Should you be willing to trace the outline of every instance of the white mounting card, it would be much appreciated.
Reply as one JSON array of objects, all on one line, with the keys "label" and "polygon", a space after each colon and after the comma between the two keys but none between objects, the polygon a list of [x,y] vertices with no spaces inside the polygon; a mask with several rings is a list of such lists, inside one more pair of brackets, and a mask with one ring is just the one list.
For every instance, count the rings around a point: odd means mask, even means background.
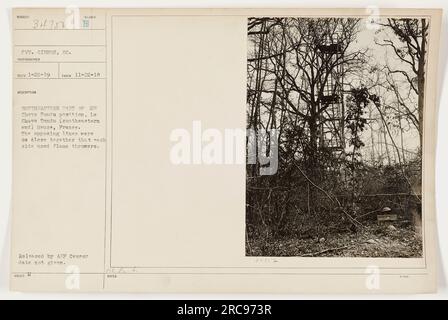
[{"label": "white mounting card", "polygon": [[11,267],[11,290],[19,291],[190,292],[347,292],[419,293],[436,291],[436,236],[434,179],[437,113],[436,96],[441,9],[146,9],[18,8],[12,10],[13,34],[13,205]]}]

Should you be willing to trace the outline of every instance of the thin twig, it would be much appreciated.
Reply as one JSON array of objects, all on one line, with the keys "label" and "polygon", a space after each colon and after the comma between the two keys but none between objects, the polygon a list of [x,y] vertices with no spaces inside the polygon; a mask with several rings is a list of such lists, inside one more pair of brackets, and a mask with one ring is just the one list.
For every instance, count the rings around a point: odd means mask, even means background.
[{"label": "thin twig", "polygon": [[318,252],[305,254],[301,256],[316,256],[320,255],[324,253],[335,251],[343,250],[344,249],[349,248],[349,246],[341,246],[343,247],[332,248],[326,249]]}]

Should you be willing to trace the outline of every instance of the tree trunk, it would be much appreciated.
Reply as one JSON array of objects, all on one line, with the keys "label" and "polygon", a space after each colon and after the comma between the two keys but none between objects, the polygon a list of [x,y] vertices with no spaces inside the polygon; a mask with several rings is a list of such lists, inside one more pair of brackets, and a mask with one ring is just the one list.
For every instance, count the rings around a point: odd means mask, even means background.
[{"label": "tree trunk", "polygon": [[424,109],[425,87],[425,69],[426,47],[426,20],[422,18],[422,32],[421,51],[419,56],[418,67],[417,81],[418,91],[418,106],[419,120],[419,124],[420,146],[423,151],[423,131]]}]

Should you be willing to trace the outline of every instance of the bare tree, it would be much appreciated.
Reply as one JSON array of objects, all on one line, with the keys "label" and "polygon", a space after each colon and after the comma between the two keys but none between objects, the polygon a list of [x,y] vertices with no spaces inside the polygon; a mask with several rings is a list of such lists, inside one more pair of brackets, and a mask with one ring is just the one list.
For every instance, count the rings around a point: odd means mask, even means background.
[{"label": "bare tree", "polygon": [[425,61],[427,53],[427,39],[429,26],[425,18],[417,19],[394,19],[392,18],[382,25],[390,29],[399,40],[399,43],[389,39],[383,40],[383,43],[378,44],[390,47],[393,51],[398,59],[403,62],[405,66],[409,67],[411,71],[410,73],[405,69],[387,67],[390,74],[397,74],[403,77],[407,82],[410,89],[415,93],[418,98],[418,119],[405,103],[403,98],[396,83],[390,81],[390,85],[396,95],[399,104],[408,111],[407,114],[418,127],[420,138],[420,143],[422,146],[423,128],[423,116],[425,91]]}]

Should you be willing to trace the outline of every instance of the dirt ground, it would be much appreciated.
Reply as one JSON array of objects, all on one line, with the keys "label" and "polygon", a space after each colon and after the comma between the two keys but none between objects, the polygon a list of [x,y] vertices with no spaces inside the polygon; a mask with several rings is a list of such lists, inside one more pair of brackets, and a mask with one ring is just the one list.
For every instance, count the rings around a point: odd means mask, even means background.
[{"label": "dirt ground", "polygon": [[411,258],[417,258],[422,256],[422,240],[420,235],[414,232],[413,227],[403,227],[370,225],[357,232],[346,231],[328,234],[326,237],[304,239],[299,236],[295,237],[271,238],[263,238],[251,239],[247,242],[246,249],[247,256],[292,256],[331,257],[376,257]]}]

